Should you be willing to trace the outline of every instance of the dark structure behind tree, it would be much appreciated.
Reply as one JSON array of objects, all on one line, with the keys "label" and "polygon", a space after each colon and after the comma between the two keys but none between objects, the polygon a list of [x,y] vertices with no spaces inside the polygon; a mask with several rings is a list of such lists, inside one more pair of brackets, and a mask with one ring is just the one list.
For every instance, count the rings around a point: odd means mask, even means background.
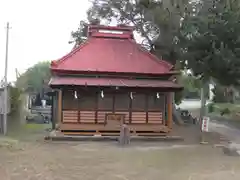
[{"label": "dark structure behind tree", "polygon": [[55,101],[57,100],[57,92],[53,91],[52,92],[48,92],[47,94],[50,98],[51,100],[51,119],[52,129],[56,129],[56,123],[55,121],[57,116],[56,115],[56,111],[57,105]]}]

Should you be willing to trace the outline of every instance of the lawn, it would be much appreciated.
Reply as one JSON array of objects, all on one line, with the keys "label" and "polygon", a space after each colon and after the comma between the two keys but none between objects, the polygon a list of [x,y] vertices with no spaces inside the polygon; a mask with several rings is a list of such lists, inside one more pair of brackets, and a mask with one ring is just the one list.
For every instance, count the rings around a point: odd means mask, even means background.
[{"label": "lawn", "polygon": [[[219,121],[225,122],[229,124],[240,128],[240,116],[236,114],[240,112],[240,104],[222,103],[214,103],[214,107],[213,109],[214,111],[210,113],[209,114],[210,117],[214,118]],[[228,109],[229,111],[229,113],[221,115],[221,112],[227,109]]]},{"label": "lawn", "polygon": [[30,140],[42,138],[47,132],[45,131],[50,128],[51,128],[51,124],[27,124],[21,125],[17,123],[9,123],[7,135],[9,137],[20,140]]},{"label": "lawn", "polygon": [[224,109],[228,108],[230,111],[231,112],[233,113],[240,112],[240,104],[225,103],[214,103],[214,107],[216,112],[219,112]]}]

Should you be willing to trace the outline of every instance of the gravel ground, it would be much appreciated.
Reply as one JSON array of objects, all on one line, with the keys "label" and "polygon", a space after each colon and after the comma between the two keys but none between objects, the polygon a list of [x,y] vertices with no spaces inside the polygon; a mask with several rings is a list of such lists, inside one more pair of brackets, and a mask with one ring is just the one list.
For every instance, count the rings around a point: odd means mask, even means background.
[{"label": "gravel ground", "polygon": [[0,148],[0,172],[1,180],[77,180],[81,179],[88,180],[173,180],[215,180],[228,179],[235,180],[240,180],[240,162],[238,158],[234,158],[223,155],[222,150],[211,146],[189,145],[176,145],[157,143],[144,143],[122,148],[119,147],[113,142],[28,142],[24,143],[20,142],[14,142],[14,145]]},{"label": "gravel ground", "polygon": [[114,142],[43,142],[43,133],[34,130],[17,132],[11,135],[13,139],[0,138],[0,180],[82,180],[160,180],[218,180],[230,178],[232,180],[240,180],[240,162],[238,158],[225,156],[220,148],[213,148],[212,144],[217,144],[219,140],[219,136],[214,133],[209,133],[208,136],[209,145],[199,145],[199,127],[195,126],[183,127],[174,127],[172,135],[179,135],[185,138],[185,142],[131,142],[130,147],[121,148]]}]

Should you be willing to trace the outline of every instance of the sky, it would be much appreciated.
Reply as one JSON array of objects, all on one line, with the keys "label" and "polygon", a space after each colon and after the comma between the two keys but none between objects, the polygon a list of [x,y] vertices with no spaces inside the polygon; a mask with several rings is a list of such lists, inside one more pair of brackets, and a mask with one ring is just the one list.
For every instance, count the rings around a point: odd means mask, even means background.
[{"label": "sky", "polygon": [[55,60],[60,58],[72,50],[72,45],[67,44],[71,37],[71,31],[75,30],[78,28],[80,21],[86,19],[86,10],[91,6],[89,0],[1,0],[0,3],[0,81],[4,76],[6,33],[6,23],[9,22],[11,28],[9,31],[8,76],[8,80],[12,81],[16,79],[15,71],[16,67],[21,74],[28,68],[40,61]]}]

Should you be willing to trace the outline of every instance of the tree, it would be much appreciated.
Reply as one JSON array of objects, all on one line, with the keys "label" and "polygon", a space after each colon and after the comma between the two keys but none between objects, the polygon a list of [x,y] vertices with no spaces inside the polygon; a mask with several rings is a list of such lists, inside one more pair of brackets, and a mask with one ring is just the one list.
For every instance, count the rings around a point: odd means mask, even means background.
[{"label": "tree", "polygon": [[240,65],[240,61],[238,60],[240,55],[240,51],[239,47],[240,43],[239,33],[240,27],[239,23],[235,23],[240,21],[240,13],[236,7],[232,8],[227,8],[223,1],[216,1],[215,7],[206,12],[202,13],[200,12],[197,16],[188,18],[183,21],[182,33],[184,38],[181,39],[181,44],[184,49],[185,47],[185,59],[187,59],[187,65],[193,72],[195,76],[200,76],[207,79],[213,77],[222,84],[227,85],[238,84],[240,72],[239,69]]},{"label": "tree", "polygon": [[[239,2],[232,0],[225,1],[219,0],[212,1],[203,1],[199,6],[195,15],[196,16],[189,16],[184,19],[182,24],[180,40],[183,51],[183,56],[187,62],[187,67],[192,70],[194,76],[199,77],[203,82],[202,94],[204,94],[205,83],[212,79],[224,85],[235,85],[239,84],[240,72],[240,63],[239,59],[240,53],[240,40],[239,36],[240,24],[235,22],[240,22]],[[203,97],[201,115],[204,115],[205,100]]]},{"label": "tree", "polygon": [[201,81],[195,77],[190,74],[185,74],[183,73],[181,77],[179,79],[180,85],[181,83],[184,87],[183,94],[184,98],[196,99],[200,97],[200,91],[201,85]]},{"label": "tree", "polygon": [[13,114],[17,113],[21,104],[21,95],[22,91],[18,88],[11,85],[7,86],[9,87],[9,91],[10,103],[10,113]]},{"label": "tree", "polygon": [[[74,46],[73,48],[79,47],[78,46],[87,40],[88,32],[88,23],[85,21],[82,20],[81,19],[80,24],[77,30],[76,31],[72,31],[71,34],[72,40],[68,42],[71,44],[74,44]],[[98,19],[91,19],[90,21],[89,19],[89,24],[96,25],[100,23],[100,20]]]},{"label": "tree", "polygon": [[40,62],[29,68],[28,68],[26,72],[20,75],[16,82],[16,87],[24,91],[27,91],[33,93],[42,93],[43,88],[48,88],[48,85],[47,85],[50,79],[51,75],[49,67],[50,67],[50,62],[48,61],[44,61],[46,62]]},{"label": "tree", "polygon": [[[100,22],[107,24],[114,21],[119,25],[131,25],[135,26],[136,31],[144,38],[142,45],[144,46],[159,57],[167,60],[174,64],[176,63],[178,50],[176,46],[176,34],[180,27],[180,23],[186,12],[192,12],[193,5],[189,4],[189,0],[164,0],[162,1],[150,0],[94,0],[92,2],[92,7],[88,11],[88,21],[91,23],[95,21]],[[85,39],[86,23],[81,22],[78,31],[72,32],[73,42],[79,44],[83,42],[82,39]]]}]

